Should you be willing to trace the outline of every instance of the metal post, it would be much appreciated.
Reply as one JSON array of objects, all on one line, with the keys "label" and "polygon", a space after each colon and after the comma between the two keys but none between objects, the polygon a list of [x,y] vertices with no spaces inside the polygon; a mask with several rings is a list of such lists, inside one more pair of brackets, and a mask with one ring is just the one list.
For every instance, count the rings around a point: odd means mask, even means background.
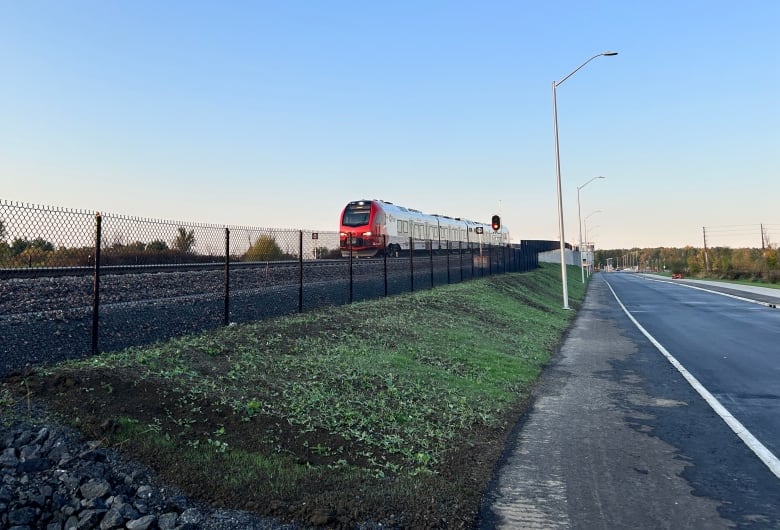
[{"label": "metal post", "polygon": [[410,236],[409,241],[410,268],[410,291],[414,293],[414,261],[413,257],[414,251],[414,240],[412,236]]},{"label": "metal post", "polygon": [[558,213],[560,244],[561,276],[562,281],[563,303],[563,309],[569,309],[568,298],[568,289],[565,258],[565,244],[563,214],[560,163],[559,144],[558,125],[556,88],[570,77],[595,58],[602,56],[614,56],[618,53],[609,51],[594,55],[567,75],[560,82],[553,81],[552,85],[554,128],[555,156],[556,177],[558,204]]},{"label": "metal post", "polygon": [[430,287],[433,288],[434,286],[434,275],[433,254],[434,256],[433,249],[433,240],[429,240],[429,252],[430,274]]},{"label": "metal post", "polygon": [[101,251],[102,227],[102,217],[99,211],[95,213],[95,258],[93,278],[93,303],[92,326],[91,349],[93,354],[98,353],[99,308],[100,290],[100,273]]},{"label": "metal post", "polygon": [[463,258],[462,245],[462,241],[458,241],[459,245],[458,244],[459,249],[459,253],[460,273],[460,282],[463,282]]},{"label": "metal post", "polygon": [[473,243],[470,243],[470,251],[471,271],[471,279],[473,280],[475,276],[474,250]]},{"label": "metal post", "polygon": [[557,102],[556,89],[557,85],[554,80],[552,84],[554,125],[555,159],[557,191],[558,211],[559,236],[561,277],[562,285],[563,309],[569,309],[568,296],[567,273],[565,259],[565,242],[561,185],[560,166],[559,143],[557,109]]},{"label": "metal post", "polygon": [[387,235],[383,235],[383,246],[384,250],[383,254],[384,260],[384,296],[387,297],[388,295],[388,281],[387,258]]},{"label": "metal post", "polygon": [[450,245],[451,243],[448,239],[447,244],[446,252],[447,254],[447,284],[451,284],[450,267]]},{"label": "metal post", "polygon": [[303,231],[299,229],[299,282],[298,305],[298,311],[299,313],[303,312],[303,250]]},{"label": "metal post", "polygon": [[225,229],[225,267],[224,286],[225,290],[224,303],[224,317],[223,322],[225,326],[229,325],[230,319],[230,231],[227,226]]}]

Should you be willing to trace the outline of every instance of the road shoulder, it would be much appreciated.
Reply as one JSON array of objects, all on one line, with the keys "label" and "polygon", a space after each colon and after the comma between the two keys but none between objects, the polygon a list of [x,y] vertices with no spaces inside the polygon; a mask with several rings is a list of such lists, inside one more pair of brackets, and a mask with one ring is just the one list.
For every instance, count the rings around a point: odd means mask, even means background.
[{"label": "road shoulder", "polygon": [[[603,282],[597,277],[591,283],[585,303],[557,355],[542,377],[534,406],[513,441],[486,497],[479,528],[730,528],[734,523],[723,517],[724,501],[704,495],[690,479],[690,469],[699,464],[658,432],[667,426],[660,418],[667,416],[691,416],[694,425],[701,422],[722,431],[728,430],[691,390],[674,369],[638,334],[627,332],[626,320]],[[658,375],[652,387],[644,376],[648,371]],[[694,431],[682,436],[697,436]]]}]

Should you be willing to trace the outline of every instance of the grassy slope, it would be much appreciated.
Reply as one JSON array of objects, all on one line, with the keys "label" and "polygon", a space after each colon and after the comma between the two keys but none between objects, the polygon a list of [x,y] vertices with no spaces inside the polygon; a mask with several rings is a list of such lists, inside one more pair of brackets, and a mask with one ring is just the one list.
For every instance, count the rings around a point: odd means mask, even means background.
[{"label": "grassy slope", "polygon": [[[575,313],[561,310],[560,273],[553,264],[529,273],[498,276],[425,291],[229,328],[57,366],[34,378],[28,386],[64,418],[77,424],[87,435],[106,437],[135,457],[143,459],[184,490],[208,501],[300,521],[347,526],[364,519],[406,526],[469,526],[512,422],[520,415],[533,385]],[[575,308],[583,298],[585,289],[572,269],[569,295]]]}]

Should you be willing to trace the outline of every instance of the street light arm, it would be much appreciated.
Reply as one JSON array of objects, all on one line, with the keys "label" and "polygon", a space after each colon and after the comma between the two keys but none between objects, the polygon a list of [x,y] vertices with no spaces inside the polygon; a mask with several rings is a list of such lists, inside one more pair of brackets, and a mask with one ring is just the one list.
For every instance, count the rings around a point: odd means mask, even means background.
[{"label": "street light arm", "polygon": [[604,179],[606,178],[602,176],[598,176],[592,178],[588,181],[580,186],[577,187],[578,191],[579,190],[583,188],[589,184],[591,182],[597,179]]},{"label": "street light arm", "polygon": [[602,213],[604,211],[600,209],[597,209],[585,217],[585,221],[593,215],[598,213]]},{"label": "street light arm", "polygon": [[607,51],[608,52],[603,52],[595,55],[590,58],[583,63],[559,81],[553,83],[555,87],[560,85],[591,61],[601,56],[614,56],[618,54],[617,52]]}]

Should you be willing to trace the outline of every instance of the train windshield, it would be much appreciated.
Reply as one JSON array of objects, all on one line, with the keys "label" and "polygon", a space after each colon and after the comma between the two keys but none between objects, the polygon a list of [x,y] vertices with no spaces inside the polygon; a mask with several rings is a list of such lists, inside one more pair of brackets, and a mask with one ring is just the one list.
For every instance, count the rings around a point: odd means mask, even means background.
[{"label": "train windshield", "polygon": [[346,226],[355,227],[367,225],[369,223],[370,211],[370,203],[350,203],[345,209],[342,221],[342,225]]}]

